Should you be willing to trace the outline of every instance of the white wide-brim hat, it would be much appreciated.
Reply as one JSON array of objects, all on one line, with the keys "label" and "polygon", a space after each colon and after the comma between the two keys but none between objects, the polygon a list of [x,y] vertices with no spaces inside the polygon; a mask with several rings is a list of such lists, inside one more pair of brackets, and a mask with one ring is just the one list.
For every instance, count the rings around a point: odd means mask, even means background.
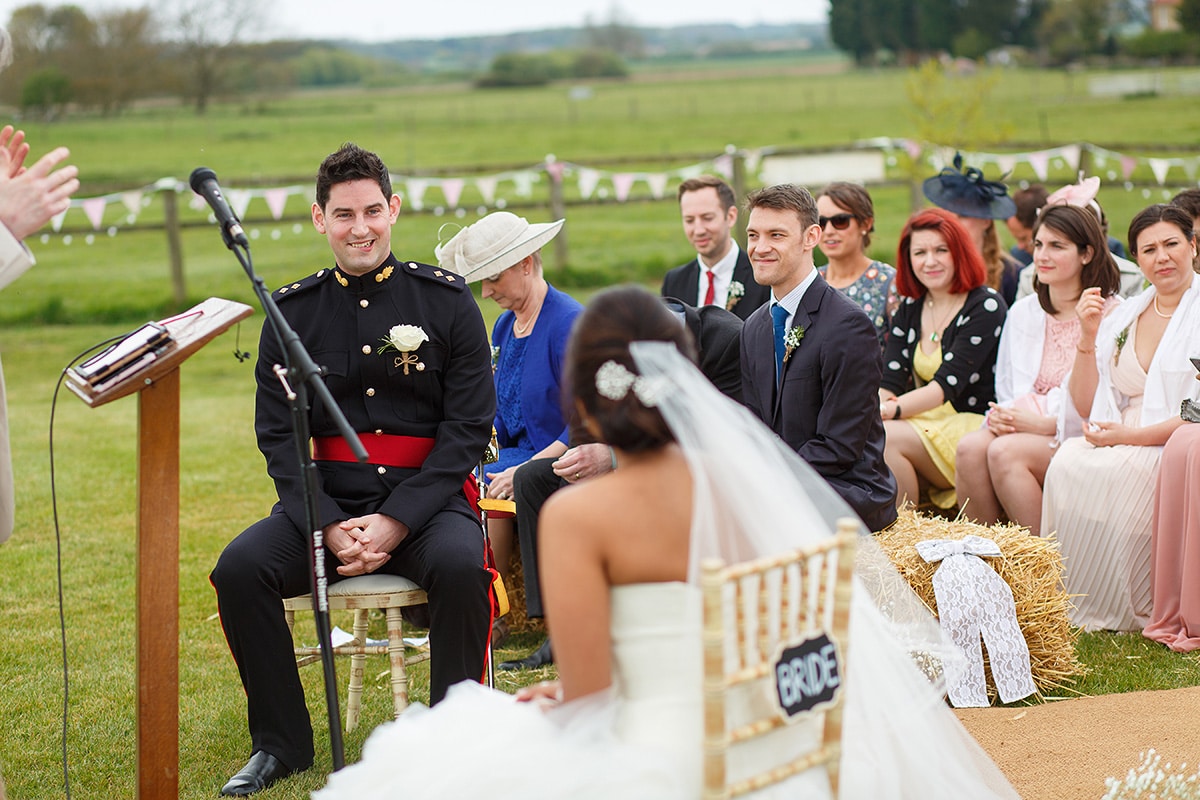
[{"label": "white wide-brim hat", "polygon": [[451,239],[435,248],[435,255],[441,267],[459,274],[468,282],[492,279],[540,249],[557,235],[565,221],[561,219],[554,222],[531,224],[524,218],[509,212],[493,212],[459,231]]}]

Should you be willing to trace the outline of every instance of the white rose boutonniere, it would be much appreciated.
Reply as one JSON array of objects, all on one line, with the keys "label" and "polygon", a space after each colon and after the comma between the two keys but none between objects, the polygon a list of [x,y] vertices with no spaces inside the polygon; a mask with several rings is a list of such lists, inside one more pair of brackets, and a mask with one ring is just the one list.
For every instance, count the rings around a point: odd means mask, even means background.
[{"label": "white rose boutonniere", "polygon": [[745,294],[745,286],[739,281],[733,280],[729,285],[725,307],[726,311],[732,311],[739,301]]},{"label": "white rose boutonniere", "polygon": [[415,367],[419,372],[425,368],[414,353],[422,343],[429,341],[429,337],[420,326],[401,324],[392,327],[382,340],[384,344],[378,348],[377,353],[382,354],[391,350],[395,350],[400,353],[400,357],[395,358],[394,367],[403,367],[405,375],[408,375],[410,366]]},{"label": "white rose boutonniere", "polygon": [[803,326],[794,326],[784,335],[785,352],[783,360],[786,363],[794,351],[800,344],[805,334]]}]

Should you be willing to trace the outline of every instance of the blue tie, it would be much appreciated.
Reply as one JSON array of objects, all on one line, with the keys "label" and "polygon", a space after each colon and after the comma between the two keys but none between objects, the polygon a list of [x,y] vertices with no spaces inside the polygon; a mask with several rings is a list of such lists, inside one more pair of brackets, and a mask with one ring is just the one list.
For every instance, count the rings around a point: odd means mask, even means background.
[{"label": "blue tie", "polygon": [[785,326],[789,311],[777,303],[772,305],[771,310],[773,321],[774,340],[776,367],[777,382],[781,378],[786,347],[784,342],[786,330]]}]

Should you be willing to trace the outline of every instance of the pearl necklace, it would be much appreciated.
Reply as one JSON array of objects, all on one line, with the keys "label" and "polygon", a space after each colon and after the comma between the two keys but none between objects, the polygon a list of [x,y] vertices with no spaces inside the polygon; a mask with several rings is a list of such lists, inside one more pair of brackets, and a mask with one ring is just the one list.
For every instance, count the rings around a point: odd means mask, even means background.
[{"label": "pearl necklace", "polygon": [[1173,315],[1174,311],[1169,314],[1165,314],[1160,311],[1158,303],[1158,299],[1157,294],[1153,299],[1153,309],[1158,317],[1165,319],[1170,319]]}]

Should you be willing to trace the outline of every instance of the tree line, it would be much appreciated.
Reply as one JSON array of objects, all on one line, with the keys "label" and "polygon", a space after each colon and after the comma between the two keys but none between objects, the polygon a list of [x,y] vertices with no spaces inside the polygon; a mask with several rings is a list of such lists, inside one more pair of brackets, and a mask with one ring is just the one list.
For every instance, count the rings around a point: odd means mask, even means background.
[{"label": "tree line", "polygon": [[852,56],[861,65],[892,61],[912,65],[933,54],[946,53],[975,60],[1000,47],[1018,47],[1031,51],[1042,64],[1059,65],[1094,56],[1127,56],[1133,58],[1195,58],[1200,52],[1200,0],[1181,0],[1177,13],[1183,31],[1158,33],[1147,29],[1149,7],[1147,0],[830,0],[829,33],[833,45]]},{"label": "tree line", "polygon": [[109,114],[119,113],[141,98],[165,96],[180,96],[202,114],[214,98],[230,92],[274,90],[296,86],[316,86],[395,81],[409,71],[400,64],[353,53],[328,44],[304,41],[244,43],[239,32],[252,29],[269,11],[269,4],[253,0],[165,0],[153,8],[111,9],[90,13],[75,5],[51,6],[37,3],[15,8],[6,26],[13,41],[14,61],[0,81],[0,102],[16,106],[24,114],[53,118],[69,107]]}]

